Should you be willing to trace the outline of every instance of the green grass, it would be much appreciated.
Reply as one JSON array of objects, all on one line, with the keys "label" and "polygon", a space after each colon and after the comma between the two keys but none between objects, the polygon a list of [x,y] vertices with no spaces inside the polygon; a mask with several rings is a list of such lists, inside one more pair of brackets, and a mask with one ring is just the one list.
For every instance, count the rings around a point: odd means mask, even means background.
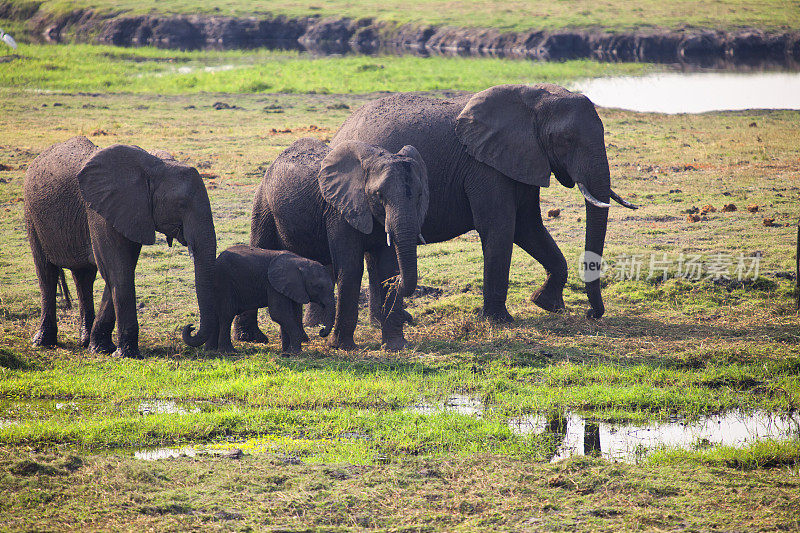
[{"label": "green grass", "polygon": [[[61,0],[46,0],[41,8],[48,12],[61,13],[80,8],[90,8],[102,12],[144,14],[154,11],[164,14],[196,14],[248,16],[285,15],[296,17],[314,15],[329,17],[373,18],[391,22],[499,28],[505,30],[550,29],[569,27],[602,27],[614,30],[628,30],[644,26],[675,28],[694,26],[729,29],[744,26],[751,26],[768,29],[797,29],[800,25],[800,10],[796,1],[769,0],[722,0],[715,2],[703,2],[695,0],[675,0],[670,2],[640,1],[633,5],[621,0],[556,2],[541,0],[482,1],[416,0],[401,2],[376,2],[365,0],[337,0],[290,2],[285,0],[235,1],[229,0],[208,4],[190,0],[149,1],[145,2],[98,0],[65,1]],[[29,2],[12,0],[12,5],[24,5]]]},{"label": "green grass", "polygon": [[432,531],[582,530],[601,531],[673,530],[797,530],[798,483],[796,467],[740,471],[719,467],[688,467],[684,464],[641,466],[611,463],[591,458],[577,458],[552,464],[485,454],[445,458],[412,457],[385,465],[315,464],[277,454],[246,454],[239,460],[214,455],[147,462],[116,454],[96,455],[58,451],[1,448],[0,453],[0,494],[4,503],[4,528],[17,529],[142,531],[200,529],[204,531],[352,531],[375,530]]},{"label": "green grass", "polygon": [[544,63],[483,58],[459,58],[399,56],[372,57],[358,56],[317,58],[293,52],[257,51],[218,51],[184,52],[146,48],[129,49],[86,45],[43,46],[39,45],[20,45],[14,60],[0,63],[0,86],[35,90],[152,93],[157,94],[236,93],[366,93],[390,90],[477,90],[500,83],[561,82],[578,78],[596,77],[611,74],[630,75],[641,74],[654,68],[648,65],[599,63],[584,60],[559,63]]},{"label": "green grass", "polygon": [[[776,275],[793,271],[800,166],[797,149],[800,111],[752,111],[667,116],[601,109],[615,191],[642,207],[635,212],[611,208],[605,256],[616,269],[627,255],[639,255],[646,277],[651,254],[749,257],[761,251],[760,277],[748,286],[710,281],[605,279],[606,316],[595,322],[583,318],[588,305],[576,269],[584,238],[583,203],[577,192],[554,185],[542,191],[542,212],[558,207],[562,214],[545,222],[570,264],[564,315],[549,315],[530,304],[530,293],[545,280],[541,266],[517,248],[513,253],[509,297],[514,326],[496,327],[478,318],[482,285],[481,247],[475,234],[419,248],[420,284],[442,290],[407,302],[418,324],[405,330],[411,347],[398,354],[384,352],[362,306],[354,353],[331,350],[316,336],[300,356],[280,357],[277,328],[261,314],[269,345],[237,345],[240,353],[226,358],[183,346],[180,326],[197,321],[192,266],[185,247],[145,246],[136,273],[143,361],[118,361],[90,354],[77,345],[77,310],[59,309],[59,348],[41,351],[28,345],[39,318],[39,294],[23,224],[22,183],[26,166],[48,145],[82,133],[102,147],[118,142],[168,150],[203,173],[213,208],[219,249],[248,240],[251,197],[267,165],[289,144],[303,135],[329,139],[350,111],[382,94],[368,92],[382,88],[384,70],[428,63],[449,89],[472,89],[474,69],[524,73],[525,82],[546,76],[566,84],[582,72],[620,72],[615,67],[578,63],[544,65],[496,60],[347,58],[322,63],[285,53],[191,53],[75,46],[90,61],[78,61],[48,81],[35,69],[20,69],[22,60],[0,64],[0,253],[0,497],[7,529],[311,529],[408,528],[412,530],[541,529],[798,529],[797,441],[760,443],[745,449],[662,450],[640,465],[620,465],[589,457],[547,464],[557,443],[552,434],[520,435],[509,430],[510,417],[577,411],[599,420],[648,422],[677,416],[689,419],[726,409],[785,411],[800,407],[800,319],[793,305],[794,281]],[[271,60],[310,77],[297,77],[295,93],[221,92],[246,81],[238,71]],[[200,443],[212,451],[238,445],[246,454],[240,462],[211,454],[147,464],[132,459],[133,448]],[[479,400],[486,409],[480,418],[448,412],[426,417],[405,408],[423,401],[435,404],[456,393]],[[213,73],[193,94],[178,94],[176,66],[206,67],[228,64],[236,68]],[[385,69],[367,69],[354,92],[323,94],[316,89],[339,83],[339,73],[386,60]],[[55,66],[69,47],[21,47],[21,56]],[[735,213],[713,212],[705,222],[687,223],[686,208],[736,203]],[[140,405],[155,398],[174,401],[183,412],[143,415]],[[107,90],[100,81],[115,71],[146,75],[115,82]],[[414,66],[410,83],[433,83],[431,72]],[[485,75],[484,86],[507,80]],[[98,302],[104,281],[97,279],[94,296]],[[776,226],[764,227],[762,218],[775,218]],[[236,108],[213,109],[220,100]]]}]

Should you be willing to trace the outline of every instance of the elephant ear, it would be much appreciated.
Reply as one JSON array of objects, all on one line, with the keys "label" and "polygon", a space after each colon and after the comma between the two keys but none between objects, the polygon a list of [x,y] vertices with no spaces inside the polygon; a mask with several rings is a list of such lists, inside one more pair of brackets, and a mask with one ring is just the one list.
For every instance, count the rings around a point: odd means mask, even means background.
[{"label": "elephant ear", "polygon": [[366,173],[364,167],[366,160],[377,153],[377,148],[359,141],[347,141],[338,145],[323,159],[318,177],[320,190],[324,199],[341,213],[350,225],[365,234],[371,234],[373,226],[373,216],[368,204],[367,196],[365,191],[366,179]]},{"label": "elephant ear", "polygon": [[535,109],[539,100],[552,95],[543,88],[520,85],[500,85],[476,93],[468,102],[457,118],[455,130],[459,141],[464,144],[469,154],[479,161],[494,168],[510,178],[525,184],[543,187],[548,186],[551,170],[547,156],[539,140],[537,119]]},{"label": "elephant ear", "polygon": [[418,174],[422,188],[422,192],[418,206],[418,210],[421,226],[424,221],[427,211],[429,200],[429,190],[427,168],[423,160],[421,155],[415,147],[411,145],[405,145],[398,153],[398,155],[411,158],[415,160],[418,166]]},{"label": "elephant ear", "polygon": [[121,234],[132,241],[147,245],[155,243],[155,225],[152,214],[150,177],[157,174],[159,167],[165,165],[162,161],[138,147],[125,145],[114,145],[97,152],[86,162],[77,177],[83,197],[87,204],[104,218]]},{"label": "elephant ear", "polygon": [[268,273],[268,279],[273,288],[281,294],[300,304],[309,304],[310,298],[305,288],[304,277],[302,269],[302,260],[293,254],[289,253],[281,253],[270,263]]}]

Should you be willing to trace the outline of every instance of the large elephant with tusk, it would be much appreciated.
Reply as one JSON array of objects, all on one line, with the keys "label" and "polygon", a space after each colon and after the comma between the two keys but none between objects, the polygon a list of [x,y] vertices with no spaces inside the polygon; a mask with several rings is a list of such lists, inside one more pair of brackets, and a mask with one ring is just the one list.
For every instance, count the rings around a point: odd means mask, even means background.
[{"label": "large elephant with tusk", "polygon": [[[484,255],[483,315],[497,322],[512,322],[506,303],[512,247],[515,243],[542,264],[547,273],[546,282],[532,295],[534,303],[546,310],[556,312],[564,309],[563,290],[567,277],[567,261],[543,224],[540,209],[540,188],[548,186],[552,173],[562,185],[570,188],[577,184],[585,199],[586,221],[585,262],[596,263],[602,259],[610,199],[628,208],[636,208],[619,197],[611,188],[603,125],[591,101],[584,96],[550,84],[532,85],[502,85],[450,100],[430,98],[412,94],[399,94],[379,99],[360,108],[347,119],[331,142],[332,148],[353,140],[378,145],[393,152],[409,144],[417,147],[428,170],[429,182],[429,206],[422,230],[423,239],[428,242],[446,241],[473,229],[479,233]],[[591,308],[586,314],[597,319],[605,313],[598,279],[587,280],[587,292]],[[379,294],[379,288],[370,283],[371,294]],[[587,269],[596,270],[598,265],[588,263]]]}]

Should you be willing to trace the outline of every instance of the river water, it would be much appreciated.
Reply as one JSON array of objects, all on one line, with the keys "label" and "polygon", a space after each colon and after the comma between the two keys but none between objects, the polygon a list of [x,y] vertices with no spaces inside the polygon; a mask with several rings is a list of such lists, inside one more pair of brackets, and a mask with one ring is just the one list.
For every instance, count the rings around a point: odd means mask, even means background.
[{"label": "river water", "polygon": [[676,113],[698,113],[722,110],[767,109],[800,109],[800,72],[774,72],[741,73],[731,72],[703,72],[675,73],[658,73],[637,77],[612,77],[581,80],[567,85],[571,90],[580,91],[598,106],[645,112]]}]

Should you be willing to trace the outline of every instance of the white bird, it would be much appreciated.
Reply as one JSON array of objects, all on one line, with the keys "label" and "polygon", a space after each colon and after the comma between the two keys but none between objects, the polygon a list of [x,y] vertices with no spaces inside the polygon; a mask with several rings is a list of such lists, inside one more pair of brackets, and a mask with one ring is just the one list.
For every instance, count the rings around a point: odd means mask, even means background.
[{"label": "white bird", "polygon": [[0,38],[3,41],[13,49],[17,49],[17,44],[11,35],[10,35],[6,33],[0,27]]}]

